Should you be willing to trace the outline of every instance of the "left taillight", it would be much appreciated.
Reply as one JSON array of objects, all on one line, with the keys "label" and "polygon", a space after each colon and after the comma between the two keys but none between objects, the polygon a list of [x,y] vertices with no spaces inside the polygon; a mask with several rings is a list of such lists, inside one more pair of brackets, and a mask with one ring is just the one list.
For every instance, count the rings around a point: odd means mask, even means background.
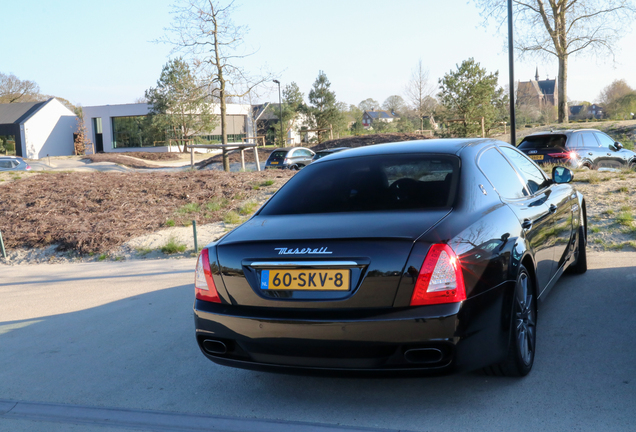
[{"label": "left taillight", "polygon": [[210,267],[209,254],[208,249],[204,247],[198,258],[195,273],[195,298],[201,300],[211,302],[220,303],[220,299],[213,280]]},{"label": "left taillight", "polygon": [[431,246],[420,271],[411,299],[411,306],[427,305],[460,302],[466,299],[466,294],[463,276],[460,262],[451,247],[446,244],[435,244]]},{"label": "left taillight", "polygon": [[31,170],[31,167],[27,164],[25,169],[28,171]]}]

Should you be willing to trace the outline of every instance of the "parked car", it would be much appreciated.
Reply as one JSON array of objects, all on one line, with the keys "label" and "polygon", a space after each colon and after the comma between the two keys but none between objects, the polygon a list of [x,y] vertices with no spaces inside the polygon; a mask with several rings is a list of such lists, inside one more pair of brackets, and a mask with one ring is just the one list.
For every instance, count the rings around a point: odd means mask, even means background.
[{"label": "parked car", "polygon": [[313,160],[315,161],[321,158],[334,153],[349,149],[348,147],[340,147],[338,148],[334,148],[321,150],[316,152],[314,157]]},{"label": "parked car", "polygon": [[585,129],[581,130],[572,130],[535,133],[524,138],[517,148],[522,151],[537,163],[554,163],[567,165],[575,168],[586,167],[591,169],[606,168],[620,168],[629,167],[634,168],[636,164],[636,153],[630,150],[624,149],[622,144],[616,141],[603,132],[593,129]]},{"label": "parked car", "polygon": [[21,157],[11,156],[0,156],[0,171],[28,171],[32,169]]},{"label": "parked car", "polygon": [[197,342],[205,357],[219,364],[243,368],[281,371],[300,370],[375,371],[422,371],[445,372],[485,368],[494,373],[515,376],[526,375],[532,367],[536,348],[537,300],[543,300],[567,267],[580,274],[586,271],[586,215],[584,198],[570,183],[573,173],[565,166],[554,167],[551,179],[518,149],[491,138],[413,141],[356,148],[316,161],[288,181],[252,218],[203,250],[196,265],[194,314]]},{"label": "parked car", "polygon": [[268,158],[265,165],[265,169],[269,168],[292,169],[297,170],[302,168],[311,163],[315,153],[310,149],[302,147],[292,147],[288,148],[279,148],[273,151]]}]

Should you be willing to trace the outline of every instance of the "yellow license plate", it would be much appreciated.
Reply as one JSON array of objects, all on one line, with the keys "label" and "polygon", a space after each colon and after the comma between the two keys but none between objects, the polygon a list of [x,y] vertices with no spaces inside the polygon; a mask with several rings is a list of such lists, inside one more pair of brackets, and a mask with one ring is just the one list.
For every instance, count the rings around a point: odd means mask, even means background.
[{"label": "yellow license plate", "polygon": [[542,155],[529,155],[530,159],[535,160],[543,160],[544,156]]},{"label": "yellow license plate", "polygon": [[271,165],[276,165],[279,163],[277,162],[271,162]]},{"label": "yellow license plate", "polygon": [[262,270],[261,275],[261,289],[278,290],[314,290],[345,291],[350,289],[350,270],[346,269],[337,270],[331,269],[277,269],[275,270]]}]

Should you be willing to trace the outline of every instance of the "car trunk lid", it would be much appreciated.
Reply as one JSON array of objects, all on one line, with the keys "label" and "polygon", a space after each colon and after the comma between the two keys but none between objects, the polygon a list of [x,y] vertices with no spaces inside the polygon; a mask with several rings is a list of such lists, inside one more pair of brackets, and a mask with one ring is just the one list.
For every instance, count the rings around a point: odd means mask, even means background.
[{"label": "car trunk lid", "polygon": [[281,216],[256,216],[227,236],[216,246],[218,261],[227,293],[233,304],[245,306],[291,308],[379,308],[392,306],[398,285],[414,241],[435,225],[449,213],[449,208],[423,211],[413,211]]}]

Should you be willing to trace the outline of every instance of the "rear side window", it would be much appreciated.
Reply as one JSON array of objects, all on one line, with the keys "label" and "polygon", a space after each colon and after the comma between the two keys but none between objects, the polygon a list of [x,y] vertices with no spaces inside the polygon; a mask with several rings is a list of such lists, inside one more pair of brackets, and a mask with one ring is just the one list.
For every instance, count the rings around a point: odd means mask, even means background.
[{"label": "rear side window", "polygon": [[543,171],[530,161],[526,156],[514,149],[509,147],[502,147],[500,149],[511,161],[526,182],[526,186],[531,195],[548,186],[549,182],[543,173]]},{"label": "rear side window", "polygon": [[0,168],[13,168],[12,162],[9,160],[0,160]]},{"label": "rear side window", "polygon": [[581,134],[581,135],[583,146],[589,148],[596,148],[600,146],[595,138],[593,133],[589,132],[585,132]]},{"label": "rear side window", "polygon": [[524,138],[524,139],[518,147],[521,150],[536,150],[547,149],[557,147],[565,147],[566,142],[567,138],[566,135],[554,134],[549,135],[529,136]]},{"label": "rear side window", "polygon": [[517,173],[506,159],[495,148],[491,148],[483,153],[479,159],[479,166],[486,176],[492,185],[503,198],[519,198],[524,197],[527,193],[522,182]]},{"label": "rear side window", "polygon": [[420,209],[448,207],[453,203],[459,172],[459,161],[456,157],[444,155],[403,154],[359,157],[336,160],[309,165],[286,184],[261,210],[260,215],[277,215],[346,212],[364,212]]}]

